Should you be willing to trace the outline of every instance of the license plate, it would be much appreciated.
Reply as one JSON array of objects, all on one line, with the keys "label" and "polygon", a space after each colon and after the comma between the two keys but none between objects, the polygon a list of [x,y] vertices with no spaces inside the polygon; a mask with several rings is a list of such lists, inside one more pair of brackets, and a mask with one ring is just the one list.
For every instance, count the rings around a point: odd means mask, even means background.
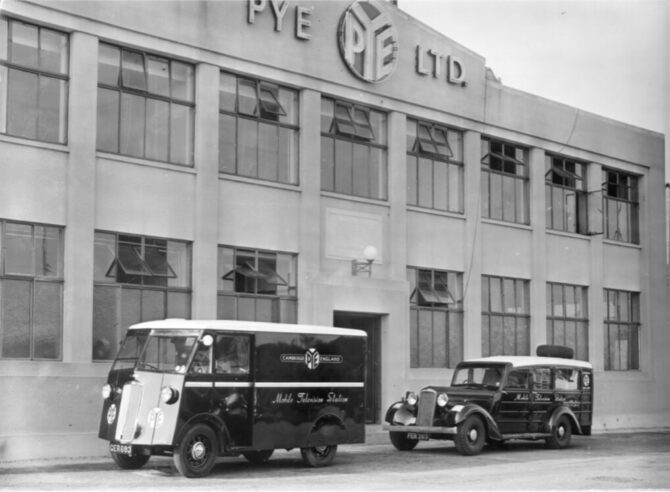
[{"label": "license plate", "polygon": [[429,440],[429,434],[427,433],[413,433],[411,432],[407,434],[408,439],[415,440]]},{"label": "license plate", "polygon": [[109,447],[110,451],[111,452],[120,454],[124,454],[128,456],[132,456],[132,446],[130,445],[124,445],[120,444],[110,443]]}]

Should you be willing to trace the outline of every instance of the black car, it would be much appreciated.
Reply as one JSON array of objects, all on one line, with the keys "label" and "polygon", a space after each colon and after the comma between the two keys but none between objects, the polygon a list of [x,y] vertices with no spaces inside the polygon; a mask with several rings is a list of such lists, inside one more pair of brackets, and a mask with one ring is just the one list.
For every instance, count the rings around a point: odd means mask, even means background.
[{"label": "black car", "polygon": [[458,451],[464,455],[477,455],[486,443],[500,443],[514,439],[545,440],[549,448],[558,449],[568,447],[572,434],[591,435],[593,400],[593,369],[591,363],[572,359],[572,349],[556,346],[539,346],[537,356],[495,356],[461,362],[456,368],[450,385],[433,385],[423,388],[419,393],[407,392],[403,399],[393,404],[386,412],[384,429],[389,431],[392,444],[399,450],[412,450],[420,440],[436,439],[453,440]]}]

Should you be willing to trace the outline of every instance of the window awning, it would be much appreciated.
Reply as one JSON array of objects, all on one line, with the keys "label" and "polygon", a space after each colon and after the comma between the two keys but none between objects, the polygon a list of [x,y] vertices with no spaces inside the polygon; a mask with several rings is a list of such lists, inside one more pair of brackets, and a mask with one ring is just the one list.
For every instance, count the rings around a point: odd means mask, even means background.
[{"label": "window awning", "polygon": [[247,262],[244,265],[235,267],[224,275],[221,277],[225,280],[233,280],[236,273],[246,278],[262,280],[269,284],[287,286],[288,282],[284,279],[274,270],[267,268],[265,268],[261,271],[255,269],[251,263]]},{"label": "window awning", "polygon": [[164,254],[150,254],[152,248],[147,248],[147,258],[142,258],[140,246],[124,244],[119,244],[118,249],[118,254],[112,262],[105,275],[112,278],[117,277],[117,267],[126,275],[153,277],[178,278],[174,270],[169,264]]}]

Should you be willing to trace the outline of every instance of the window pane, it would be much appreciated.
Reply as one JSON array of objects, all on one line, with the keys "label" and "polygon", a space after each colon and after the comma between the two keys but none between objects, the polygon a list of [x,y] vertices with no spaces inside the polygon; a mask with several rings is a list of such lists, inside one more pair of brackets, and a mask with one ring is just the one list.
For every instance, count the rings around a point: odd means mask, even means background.
[{"label": "window pane", "polygon": [[279,136],[278,171],[278,181],[284,183],[297,184],[297,166],[298,160],[297,156],[298,140],[298,132],[290,129],[278,127]]},{"label": "window pane", "polygon": [[171,82],[172,98],[192,102],[194,101],[194,68],[192,65],[174,61],[171,61]]},{"label": "window pane", "polygon": [[38,68],[38,27],[29,25],[17,21],[11,21],[10,60],[15,64],[33,68]]},{"label": "window pane", "polygon": [[334,109],[334,103],[330,100],[325,98],[321,98],[321,133],[332,133],[331,128],[333,119]]},{"label": "window pane", "polygon": [[418,174],[418,170],[417,157],[408,155],[406,158],[407,172],[406,183],[407,181],[407,203],[410,205],[417,205],[418,201],[418,192],[417,188]]},{"label": "window pane", "polygon": [[448,179],[448,198],[449,200],[448,209],[449,211],[462,213],[463,209],[463,166],[448,164],[448,171],[449,174]]},{"label": "window pane", "polygon": [[284,109],[287,115],[279,115],[279,122],[287,124],[294,125],[298,125],[298,94],[296,91],[279,87],[278,98],[281,105]]},{"label": "window pane", "polygon": [[141,312],[141,321],[148,321],[166,318],[165,291],[143,290],[141,298],[142,299]]},{"label": "window pane", "polygon": [[489,173],[490,179],[490,195],[489,199],[490,209],[490,218],[499,220],[503,218],[503,207],[502,184],[502,175],[494,173]]},{"label": "window pane", "polygon": [[257,321],[268,322],[277,321],[273,315],[273,305],[275,301],[272,299],[256,298],[256,311],[255,320]]},{"label": "window pane", "polygon": [[489,172],[482,170],[481,177],[481,196],[482,200],[481,209],[482,217],[491,218],[490,203],[490,183]]},{"label": "window pane", "polygon": [[123,87],[141,90],[147,90],[144,63],[144,58],[143,54],[122,50],[122,77]]},{"label": "window pane", "polygon": [[120,63],[120,50],[115,47],[100,43],[99,48],[98,71],[98,83],[118,86],[119,81]]},{"label": "window pane", "polygon": [[99,286],[95,285],[93,295],[93,333],[92,356],[93,360],[110,360],[114,358],[120,342],[120,334],[128,327],[122,327],[119,314],[120,310],[120,297],[121,289],[118,287]]},{"label": "window pane", "polygon": [[62,292],[62,284],[39,282],[35,284],[34,317],[33,324],[34,348],[34,359],[60,359],[61,355],[61,333],[60,333],[62,322],[62,300],[61,296]]},{"label": "window pane", "polygon": [[359,144],[353,144],[353,166],[352,170],[353,188],[353,195],[363,197],[371,197],[369,186],[369,149],[367,146]]},{"label": "window pane", "polygon": [[432,189],[433,191],[433,171],[432,160],[424,158],[419,158],[418,177],[418,206],[430,208],[433,204]]},{"label": "window pane", "polygon": [[447,316],[447,311],[433,311],[433,340],[432,344],[433,348],[433,367],[447,367],[448,359]]},{"label": "window pane", "polygon": [[264,123],[259,123],[258,154],[258,178],[277,181],[278,177],[278,150],[279,146],[277,126]]},{"label": "window pane", "polygon": [[145,100],[143,97],[125,93],[121,95],[121,130],[120,153],[137,157],[144,157],[144,140],[145,118]]},{"label": "window pane", "polygon": [[40,36],[40,67],[42,70],[64,74],[68,72],[68,57],[67,35],[46,29],[41,29]]},{"label": "window pane", "polygon": [[170,147],[170,162],[178,164],[182,164],[189,165],[193,163],[194,116],[193,108],[172,103],[171,108]]},{"label": "window pane", "polygon": [[97,126],[97,149],[102,151],[113,152],[118,152],[119,140],[118,129],[119,121],[119,93],[115,91],[99,88],[98,93]]},{"label": "window pane", "polygon": [[147,56],[147,90],[151,93],[169,97],[170,95],[170,83],[169,62],[167,59],[151,56]]},{"label": "window pane", "polygon": [[370,188],[370,197],[379,199],[386,200],[387,196],[386,186],[387,180],[386,164],[385,155],[385,151],[379,148],[369,147]]},{"label": "window pane", "polygon": [[240,118],[238,120],[239,131],[238,136],[238,174],[245,176],[254,177],[258,177],[257,146],[257,139],[258,125],[257,121]]},{"label": "window pane", "polygon": [[169,103],[162,101],[151,99],[146,99],[146,137],[145,158],[163,161],[167,161],[168,157],[168,133]]},{"label": "window pane", "polygon": [[441,210],[448,210],[447,190],[449,189],[448,174],[448,163],[441,161],[433,161],[434,168],[433,189],[434,202],[432,206],[436,209]]},{"label": "window pane", "polygon": [[8,38],[8,20],[0,18],[0,60],[7,60]]},{"label": "window pane", "polygon": [[[7,101],[8,79],[8,71],[6,67],[0,65],[0,133],[7,133]],[[3,40],[0,38],[0,42]]]},{"label": "window pane", "polygon": [[235,112],[237,78],[233,75],[221,72],[220,76],[219,95],[219,109],[224,111]]},{"label": "window pane", "polygon": [[516,222],[516,198],[515,194],[516,190],[516,178],[505,176],[502,178],[503,182],[503,220],[511,222]]},{"label": "window pane", "polygon": [[235,253],[233,248],[223,247],[218,247],[218,285],[217,289],[221,291],[232,292],[236,291],[234,283],[235,275],[234,271],[235,267]]},{"label": "window pane", "polygon": [[490,283],[490,306],[491,312],[503,312],[502,297],[502,279],[497,277],[489,277]]},{"label": "window pane", "polygon": [[237,319],[247,321],[256,321],[255,304],[255,298],[240,297],[238,300],[238,308]]},{"label": "window pane", "polygon": [[352,165],[353,143],[342,140],[335,140],[335,191],[346,194],[352,194]]},{"label": "window pane", "polygon": [[2,357],[9,358],[30,358],[30,325],[31,281],[5,280],[2,283],[2,324]]},{"label": "window pane", "polygon": [[280,319],[276,321],[284,323],[297,323],[297,304],[295,300],[290,300],[280,299]]},{"label": "window pane", "polygon": [[235,173],[236,169],[236,143],[237,139],[236,128],[236,118],[232,116],[220,114],[219,119],[219,172]]},{"label": "window pane", "polygon": [[237,314],[237,298],[233,296],[218,295],[217,298],[217,319],[238,319]]},{"label": "window pane", "polygon": [[420,310],[419,313],[418,339],[419,355],[419,367],[432,367],[433,358],[432,355],[432,315],[430,310]]},{"label": "window pane", "polygon": [[238,113],[251,116],[259,116],[257,109],[256,81],[238,78]]},{"label": "window pane", "polygon": [[5,273],[12,274],[35,275],[34,261],[33,230],[32,225],[10,223],[6,223],[5,234]]},{"label": "window pane", "polygon": [[62,277],[62,271],[60,259],[62,258],[61,245],[61,234],[59,229],[53,227],[35,226],[35,260],[36,262],[35,275],[39,276],[54,277]]},{"label": "window pane", "polygon": [[141,316],[141,290],[134,288],[127,288],[123,287],[121,291],[121,306],[120,304],[121,322],[120,324],[122,333],[131,325],[139,322],[143,320]]},{"label": "window pane", "polygon": [[503,338],[502,355],[516,355],[516,317],[504,317],[503,324]]},{"label": "window pane", "polygon": [[115,272],[113,268],[116,258],[116,239],[115,235],[96,232],[94,243],[94,281],[99,282],[107,282],[114,281],[116,276]]},{"label": "window pane", "polygon": [[176,276],[173,278],[168,278],[168,287],[172,287],[191,288],[191,245],[186,243],[175,241],[167,241],[167,262]]},{"label": "window pane", "polygon": [[565,317],[563,294],[563,286],[559,284],[554,284],[552,287],[553,311],[553,315],[557,317]]},{"label": "window pane", "polygon": [[37,109],[38,91],[39,84],[37,75],[17,70],[10,69],[8,82],[9,86],[7,112],[7,133],[16,136],[35,139],[37,136],[37,119],[38,113]]},{"label": "window pane", "polygon": [[66,96],[66,84],[64,81],[55,79],[49,77],[41,76],[39,80],[39,86],[38,127],[38,139],[45,141],[65,143],[65,132],[66,124],[65,120]]},{"label": "window pane", "polygon": [[335,191],[334,182],[334,175],[335,171],[334,166],[334,140],[331,138],[321,136],[321,189],[327,191]]},{"label": "window pane", "polygon": [[168,302],[167,307],[167,317],[169,318],[190,319],[191,315],[191,295],[186,293],[174,292],[168,292],[167,295]]}]

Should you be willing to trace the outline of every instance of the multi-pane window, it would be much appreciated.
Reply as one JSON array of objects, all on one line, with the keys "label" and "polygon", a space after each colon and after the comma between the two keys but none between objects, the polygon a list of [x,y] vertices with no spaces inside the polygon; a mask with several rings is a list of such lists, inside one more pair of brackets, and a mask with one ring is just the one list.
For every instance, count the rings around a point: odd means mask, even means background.
[{"label": "multi-pane window", "polygon": [[505,355],[530,355],[530,319],[529,296],[529,281],[520,279],[491,276],[482,276],[482,356]]},{"label": "multi-pane window", "polygon": [[587,204],[586,181],[586,164],[573,160],[548,154],[545,158],[546,166],[545,180],[546,184],[546,220],[547,228],[560,231],[582,234],[587,234]]},{"label": "multi-pane window", "polygon": [[194,67],[189,64],[163,57],[101,43],[99,47],[98,76],[97,150],[135,157],[189,166],[193,165],[194,125]]},{"label": "multi-pane window", "polygon": [[219,100],[219,172],[289,184],[298,184],[298,94],[295,90],[271,83],[222,72],[220,75]]},{"label": "multi-pane window", "polygon": [[482,217],[523,224],[529,224],[527,153],[525,149],[502,141],[482,139],[482,171],[481,175],[482,185]]},{"label": "multi-pane window", "polygon": [[605,331],[605,370],[622,371],[639,369],[639,340],[640,318],[640,304],[639,293],[618,290],[604,289],[605,315],[604,327]]},{"label": "multi-pane window", "polygon": [[386,155],[387,141],[387,123],[386,114],[367,107],[322,97],[321,108],[321,190],[367,198],[387,200],[387,159]]},{"label": "multi-pane window", "polygon": [[639,244],[638,188],[638,178],[632,175],[612,169],[603,169],[603,200],[604,234],[607,239],[631,243]]},{"label": "multi-pane window", "polygon": [[0,359],[55,360],[61,359],[63,306],[63,229],[59,227],[0,221],[0,240],[3,257],[0,268]]},{"label": "multi-pane window", "polygon": [[295,254],[220,246],[218,250],[218,288],[217,319],[225,319],[293,323],[297,322],[297,258]]},{"label": "multi-pane window", "polygon": [[93,322],[93,360],[108,360],[114,357],[122,337],[129,325],[143,321],[168,318],[189,318],[191,313],[191,246],[186,242],[119,233],[95,232]]},{"label": "multi-pane window", "polygon": [[462,133],[440,125],[427,122],[407,119],[407,204],[439,210],[459,213],[463,213],[463,178]]},{"label": "multi-pane window", "polygon": [[571,347],[574,351],[576,359],[589,360],[588,329],[587,288],[582,286],[554,283],[547,283],[547,343]]},{"label": "multi-pane window", "polygon": [[453,367],[463,359],[463,315],[462,292],[462,273],[408,267],[407,272],[410,288],[410,368],[429,367]]},{"label": "multi-pane window", "polygon": [[42,141],[62,144],[66,142],[67,96],[68,87],[69,59],[68,36],[60,32],[10,19],[0,19],[0,133]]}]

